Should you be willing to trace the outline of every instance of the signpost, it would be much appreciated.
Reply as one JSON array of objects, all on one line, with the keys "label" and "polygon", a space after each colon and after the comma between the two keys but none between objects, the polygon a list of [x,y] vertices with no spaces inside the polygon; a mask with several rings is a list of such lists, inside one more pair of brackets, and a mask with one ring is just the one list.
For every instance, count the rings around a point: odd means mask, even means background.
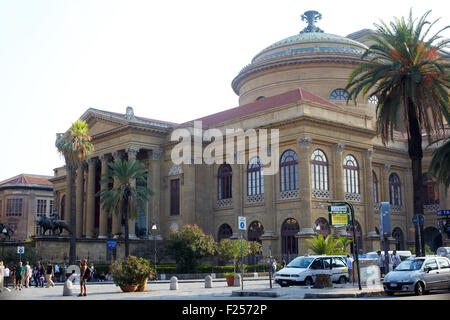
[{"label": "signpost", "polygon": [[241,290],[243,290],[243,282],[244,277],[243,266],[243,231],[246,230],[246,217],[244,216],[238,216],[238,227],[241,232],[240,239],[241,237]]},{"label": "signpost", "polygon": [[19,254],[20,256],[20,263],[21,261],[21,256],[23,253],[24,255],[24,247],[22,246],[18,246],[17,249],[17,254]]},{"label": "signpost", "polygon": [[348,212],[349,214],[349,208],[346,206],[328,206],[329,216],[330,225],[337,226],[347,226],[349,223],[349,217]]},{"label": "signpost", "polygon": [[380,207],[380,237],[383,241],[383,246],[385,258],[385,270],[384,274],[387,274],[389,271],[389,249],[388,238],[390,234],[391,230],[390,217],[390,203],[388,202],[381,202]]},{"label": "signpost", "polygon": [[355,245],[354,254],[354,258],[356,262],[357,269],[358,281],[359,290],[362,290],[361,286],[360,271],[358,255],[358,245],[357,241],[355,224],[354,211],[353,205],[345,201],[327,201],[333,205],[327,207],[329,211],[330,217],[330,221],[332,221],[333,215],[339,214],[337,221],[342,224],[344,221],[343,215],[347,215],[347,226],[348,224],[348,209],[350,209],[351,217],[351,223],[353,232],[353,236]]},{"label": "signpost", "polygon": [[418,236],[419,254],[416,256],[422,256],[423,250],[423,249],[421,246],[421,228],[424,224],[424,216],[421,214],[415,214],[412,219],[413,224],[415,225],[418,231]]}]

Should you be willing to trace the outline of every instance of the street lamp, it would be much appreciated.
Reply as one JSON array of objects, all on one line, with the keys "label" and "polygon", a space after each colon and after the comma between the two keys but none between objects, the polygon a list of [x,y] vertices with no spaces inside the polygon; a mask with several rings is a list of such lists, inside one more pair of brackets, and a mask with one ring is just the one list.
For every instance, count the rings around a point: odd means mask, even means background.
[{"label": "street lamp", "polygon": [[154,242],[154,257],[155,271],[156,269],[156,256],[157,252],[156,245],[156,233],[157,227],[156,223],[153,223],[151,229],[152,227],[153,232]]}]

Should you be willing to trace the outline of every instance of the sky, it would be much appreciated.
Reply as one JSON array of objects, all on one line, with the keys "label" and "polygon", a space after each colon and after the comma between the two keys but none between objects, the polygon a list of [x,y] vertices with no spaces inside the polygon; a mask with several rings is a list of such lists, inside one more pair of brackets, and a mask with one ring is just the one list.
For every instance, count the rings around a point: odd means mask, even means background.
[{"label": "sky", "polygon": [[[2,155],[0,159],[0,181],[23,173],[53,176],[53,169],[65,165],[55,146],[56,133],[63,132],[90,107],[124,114],[127,106],[133,107],[136,116],[180,123],[238,106],[238,97],[231,88],[231,81],[256,54],[273,43],[298,33],[307,25],[299,18],[304,11],[315,10],[322,14],[322,20],[316,24],[327,33],[344,36],[362,29],[374,29],[374,23],[389,22],[395,17],[408,16],[411,7],[416,18],[431,9],[430,20],[441,18],[434,31],[449,23],[450,2],[441,0],[415,1],[384,0],[370,1],[228,0],[224,1],[200,0],[168,0],[162,1],[140,0],[0,0],[0,134]],[[447,31],[443,36],[450,38]]]}]

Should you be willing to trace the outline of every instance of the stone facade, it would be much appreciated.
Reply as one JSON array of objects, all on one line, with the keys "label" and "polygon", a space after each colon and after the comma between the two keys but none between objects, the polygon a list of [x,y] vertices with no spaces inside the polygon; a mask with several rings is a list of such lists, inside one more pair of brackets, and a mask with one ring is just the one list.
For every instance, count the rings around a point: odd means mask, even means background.
[{"label": "stone facade", "polygon": [[[108,163],[119,158],[141,160],[149,170],[148,186],[154,193],[139,220],[129,222],[130,236],[135,242],[145,242],[153,224],[157,225],[157,232],[165,240],[171,230],[195,223],[217,239],[222,236],[218,230],[228,230],[227,236],[239,237],[238,216],[247,216],[247,227],[258,222],[257,239],[262,242],[264,255],[271,254],[278,258],[287,258],[308,252],[302,244],[314,234],[332,229],[328,224],[327,200],[346,200],[354,204],[360,244],[365,252],[380,249],[378,204],[391,201],[389,178],[394,172],[400,181],[399,204],[392,203],[392,230],[399,229],[402,237],[392,242],[393,246],[406,249],[414,246],[414,228],[412,224],[412,181],[406,139],[399,131],[396,140],[385,147],[375,133],[375,105],[368,100],[348,104],[333,95],[346,86],[347,77],[358,63],[360,54],[367,48],[365,44],[340,36],[314,33],[306,36],[287,38],[263,50],[233,81],[232,85],[239,98],[239,107],[198,119],[202,124],[202,131],[195,131],[194,122],[178,124],[135,116],[130,106],[124,115],[90,108],[80,118],[88,123],[95,150],[77,174],[76,185],[77,221],[77,236],[83,252],[102,257],[106,240],[115,238],[122,231],[116,217],[110,220],[100,207],[98,198],[94,195],[101,188],[98,182]],[[194,142],[200,140],[205,149],[210,144],[203,134],[211,128],[218,129],[225,135],[226,129],[259,130],[279,130],[279,144],[266,149],[277,154],[277,161],[289,150],[296,154],[296,187],[283,189],[284,179],[279,171],[272,175],[262,175],[263,191],[255,194],[250,191],[248,168],[251,150],[245,149],[245,164],[231,163],[231,195],[224,198],[220,194],[222,179],[219,173],[221,164],[174,164],[171,155],[179,140],[171,141],[171,135],[178,129],[187,129]],[[439,185],[439,201],[425,211],[425,228],[437,228],[436,210],[450,208],[450,198]],[[58,209],[63,197],[68,194],[65,168],[56,168],[53,180]],[[313,161],[318,149],[326,160],[326,174],[314,172]],[[357,164],[357,189],[353,190],[349,176],[348,158]],[[180,211],[174,215],[171,209],[174,185],[178,185]],[[430,160],[431,151],[427,150],[423,161],[425,170]],[[326,186],[317,187],[314,179],[325,179]],[[363,30],[352,35],[358,40],[369,31]],[[196,151],[184,156],[190,160],[199,155]],[[69,217],[70,207],[66,200],[65,217]],[[269,170],[269,163],[263,163],[262,171]],[[144,237],[138,238],[137,229],[143,232]],[[243,232],[246,238],[255,230]],[[287,54],[277,54],[281,50]]]}]

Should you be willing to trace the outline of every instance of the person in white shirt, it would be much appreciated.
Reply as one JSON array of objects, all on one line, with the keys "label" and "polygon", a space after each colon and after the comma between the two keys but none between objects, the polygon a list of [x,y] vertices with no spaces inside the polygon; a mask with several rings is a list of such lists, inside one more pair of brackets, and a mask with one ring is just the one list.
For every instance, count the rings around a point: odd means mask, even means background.
[{"label": "person in white shirt", "polygon": [[393,250],[392,257],[393,269],[394,269],[401,263],[401,259],[400,258],[398,254],[397,256],[396,250]]},{"label": "person in white shirt", "polygon": [[348,270],[349,282],[353,283],[353,259],[349,256],[351,255],[347,254],[346,261],[347,266]]},{"label": "person in white shirt", "polygon": [[10,274],[10,271],[8,267],[8,266],[5,265],[4,272],[4,286],[7,290],[8,288]]},{"label": "person in white shirt", "polygon": [[26,288],[29,288],[30,280],[30,279],[32,275],[32,270],[30,266],[28,261],[27,260],[25,267],[22,279],[23,279],[23,283],[24,283]]},{"label": "person in white shirt", "polygon": [[378,252],[377,250],[378,260],[378,265],[380,269],[381,276],[383,276],[385,273],[385,258],[383,254],[382,256],[380,249]]},{"label": "person in white shirt", "polygon": [[60,269],[58,265],[56,263],[54,266],[55,278],[55,280],[59,281],[60,279]]}]

